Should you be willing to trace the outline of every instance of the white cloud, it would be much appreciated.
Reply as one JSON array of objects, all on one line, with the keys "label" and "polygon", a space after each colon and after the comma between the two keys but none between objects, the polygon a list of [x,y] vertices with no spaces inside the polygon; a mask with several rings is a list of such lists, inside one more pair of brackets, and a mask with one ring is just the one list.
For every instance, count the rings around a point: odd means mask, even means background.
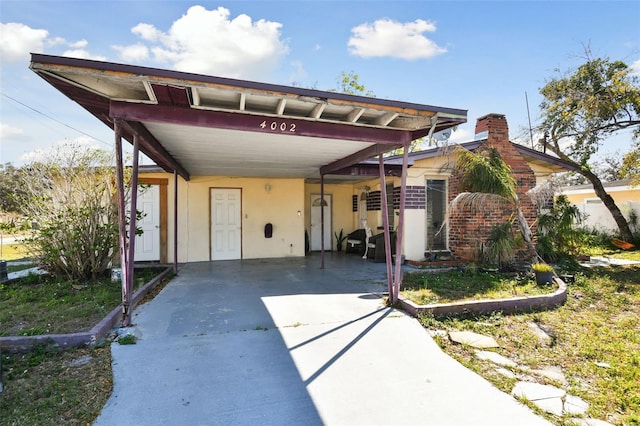
[{"label": "white cloud", "polygon": [[150,24],[141,23],[132,28],[131,32],[136,35],[140,37],[144,40],[151,41],[156,41],[161,38],[162,32],[158,30]]},{"label": "white cloud", "polygon": [[0,23],[0,56],[3,62],[17,62],[29,60],[29,53],[43,53],[45,41],[48,36],[48,31],[41,29],[33,29],[21,23]]},{"label": "white cloud", "polygon": [[[241,78],[262,78],[279,64],[281,59],[288,51],[286,43],[280,39],[280,23],[263,20],[254,21],[244,13],[231,20],[229,10],[222,7],[212,10],[208,10],[201,6],[194,6],[188,9],[187,13],[175,21],[166,33],[149,24],[142,23],[135,26],[131,31],[143,40],[157,62],[170,63],[176,70]],[[122,55],[131,55],[138,54],[143,57],[142,44],[138,43],[135,48],[131,46],[117,46]]]},{"label": "white cloud", "polygon": [[112,48],[119,52],[120,57],[127,62],[143,62],[148,60],[150,53],[148,47],[140,43],[133,45],[125,46],[113,45]]},{"label": "white cloud", "polygon": [[100,55],[95,55],[83,49],[72,49],[63,52],[62,56],[77,58],[82,59],[89,59],[94,60],[105,61],[108,59],[104,56]]},{"label": "white cloud", "polygon": [[436,32],[436,27],[434,23],[419,19],[412,22],[402,23],[388,19],[379,19],[372,24],[366,23],[353,28],[351,37],[348,42],[349,52],[354,55],[367,58],[372,57],[393,57],[408,60],[423,59],[446,53],[446,49],[438,46],[435,42],[424,36],[424,32]]},{"label": "white cloud", "polygon": [[0,123],[0,138],[4,140],[13,139],[20,139],[24,133],[22,129],[11,126],[4,123]]},{"label": "white cloud", "polygon": [[631,71],[631,75],[640,77],[640,59],[632,63],[629,67]]},{"label": "white cloud", "polygon": [[94,55],[90,53],[85,49],[88,45],[88,41],[84,39],[74,42],[70,42],[61,37],[49,37],[49,31],[42,29],[34,29],[22,23],[0,23],[0,56],[3,62],[14,62],[29,61],[30,57],[30,53],[44,53],[45,47],[49,48],[62,45],[71,48],[62,54],[66,56],[88,59],[106,60],[104,56]]}]

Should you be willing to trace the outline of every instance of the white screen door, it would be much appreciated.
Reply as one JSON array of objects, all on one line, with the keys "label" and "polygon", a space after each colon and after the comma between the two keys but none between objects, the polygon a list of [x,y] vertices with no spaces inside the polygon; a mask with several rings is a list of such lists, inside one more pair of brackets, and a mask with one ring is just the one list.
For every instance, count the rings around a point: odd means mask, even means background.
[{"label": "white screen door", "polygon": [[136,227],[143,231],[142,235],[136,235],[134,255],[136,261],[160,261],[160,214],[159,185],[152,185],[150,186],[143,186],[138,188],[137,210],[143,212],[144,217],[136,223]]},{"label": "white screen door", "polygon": [[[321,251],[321,207],[322,201],[319,194],[311,194],[311,224],[310,249],[313,251]],[[324,199],[325,203],[324,210],[324,249],[328,251],[332,250],[331,241],[331,195],[325,194]]]},{"label": "white screen door", "polygon": [[213,188],[211,191],[211,260],[232,260],[241,258],[241,189]]}]

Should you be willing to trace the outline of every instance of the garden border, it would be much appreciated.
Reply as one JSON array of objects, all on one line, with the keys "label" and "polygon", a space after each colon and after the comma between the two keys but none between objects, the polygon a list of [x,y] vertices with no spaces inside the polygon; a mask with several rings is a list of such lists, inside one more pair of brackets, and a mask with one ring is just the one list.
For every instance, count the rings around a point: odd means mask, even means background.
[{"label": "garden border", "polygon": [[[109,313],[91,329],[89,331],[65,334],[53,334],[30,336],[10,336],[0,337],[0,352],[15,353],[22,353],[27,352],[40,345],[48,347],[56,347],[64,349],[87,346],[91,347],[102,341],[105,337],[121,320],[122,308],[122,304],[120,304]],[[132,297],[132,310],[147,295],[168,275],[173,271],[172,267],[167,266],[163,271],[135,292]]]},{"label": "garden border", "polygon": [[419,305],[402,297],[399,298],[399,304],[405,311],[415,317],[421,314],[428,313],[436,317],[489,314],[495,312],[511,313],[522,312],[527,312],[550,309],[560,305],[564,304],[567,298],[567,286],[565,282],[557,277],[553,277],[559,288],[555,292],[543,295],[531,296],[517,297],[505,299],[490,299],[438,304]]}]

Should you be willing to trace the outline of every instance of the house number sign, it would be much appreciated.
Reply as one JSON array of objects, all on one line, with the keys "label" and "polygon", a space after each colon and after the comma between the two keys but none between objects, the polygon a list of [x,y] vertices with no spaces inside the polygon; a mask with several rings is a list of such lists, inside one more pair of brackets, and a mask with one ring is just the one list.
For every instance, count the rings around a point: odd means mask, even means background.
[{"label": "house number sign", "polygon": [[296,132],[296,123],[288,123],[284,121],[280,122],[281,121],[269,121],[265,120],[260,123],[259,127],[264,130],[265,130],[294,133]]}]

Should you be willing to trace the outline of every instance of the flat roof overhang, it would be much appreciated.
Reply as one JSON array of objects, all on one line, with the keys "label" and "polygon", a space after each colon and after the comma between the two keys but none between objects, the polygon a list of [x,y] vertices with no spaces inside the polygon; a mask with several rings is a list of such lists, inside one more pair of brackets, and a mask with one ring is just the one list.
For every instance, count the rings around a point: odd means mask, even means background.
[{"label": "flat roof overhang", "polygon": [[377,155],[404,146],[413,140],[466,122],[468,112],[464,110],[247,81],[114,63],[39,54],[32,54],[31,69],[57,89],[112,129],[117,119],[122,123],[123,137],[131,143],[135,133],[139,136],[140,150],[165,171],[176,172],[187,180],[192,176],[205,175],[272,177],[293,177],[314,180],[323,175],[335,175],[336,179],[353,177],[366,168],[353,166]]}]

